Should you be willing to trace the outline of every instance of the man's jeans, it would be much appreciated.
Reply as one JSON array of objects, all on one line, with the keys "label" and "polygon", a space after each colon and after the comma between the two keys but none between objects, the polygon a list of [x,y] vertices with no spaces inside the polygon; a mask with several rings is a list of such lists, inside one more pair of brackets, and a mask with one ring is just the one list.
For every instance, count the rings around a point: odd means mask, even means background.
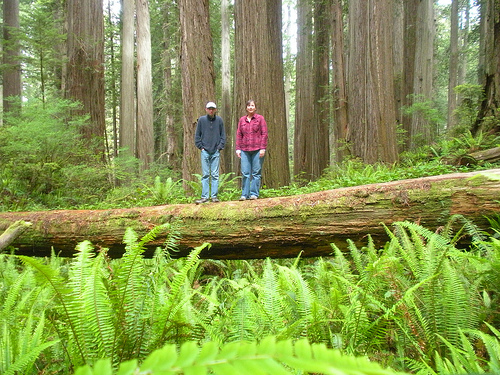
[{"label": "man's jeans", "polygon": [[218,192],[219,174],[219,170],[220,152],[218,151],[210,153],[205,150],[201,150],[201,155],[202,177],[201,181],[202,187],[202,193],[201,198],[209,199],[209,194],[211,198],[217,197]]},{"label": "man's jeans", "polygon": [[260,157],[260,150],[254,151],[241,151],[241,161],[242,183],[242,196],[248,199],[252,196],[259,197],[259,192],[260,188],[262,167],[264,159],[264,157]]}]

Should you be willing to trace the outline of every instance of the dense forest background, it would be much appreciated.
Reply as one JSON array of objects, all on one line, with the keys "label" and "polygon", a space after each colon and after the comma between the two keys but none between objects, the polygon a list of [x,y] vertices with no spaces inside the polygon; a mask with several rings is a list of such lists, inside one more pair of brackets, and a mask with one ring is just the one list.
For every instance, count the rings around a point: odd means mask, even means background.
[{"label": "dense forest background", "polygon": [[408,163],[430,155],[457,158],[456,146],[469,146],[467,152],[498,145],[499,47],[499,5],[497,0],[470,1],[394,0],[367,1],[357,0],[244,1],[92,0],[82,2],[75,0],[7,0],[3,2],[2,83],[3,93],[0,135],[1,176],[0,203],[4,209],[71,207],[96,204],[103,201],[133,205],[132,195],[137,200],[160,188],[180,197],[197,193],[201,163],[193,141],[194,126],[207,101],[216,101],[227,128],[228,142],[222,160],[222,186],[236,183],[239,165],[234,155],[234,136],[237,119],[244,114],[244,103],[252,97],[269,124],[270,138],[263,183],[266,189],[308,185],[324,176],[327,170],[354,160],[366,165]]},{"label": "dense forest background", "polygon": [[[230,141],[221,158],[220,200],[238,199],[238,162],[234,155],[234,129],[248,99],[253,99],[269,125],[270,137],[265,166],[262,198],[497,166],[500,155],[500,0],[364,0],[3,0],[2,5],[0,163],[0,211],[137,207],[190,202],[200,190],[200,159],[193,141],[194,127],[207,101],[216,101]],[[156,226],[142,237],[130,228],[123,228],[124,256],[115,260],[104,247],[96,250],[89,240],[79,243],[72,258],[59,257],[56,247],[48,258],[18,255],[12,247],[0,253],[0,373],[5,374],[272,374],[404,374],[435,375],[500,373],[500,217],[488,217],[489,228],[481,228],[463,215],[454,215],[436,230],[406,220],[383,226],[389,240],[379,248],[368,232],[361,246],[348,239],[345,251],[332,242],[330,257],[228,261],[199,258],[211,245],[202,243],[187,256],[175,259],[184,224],[176,221]],[[167,240],[150,258],[145,256],[146,247],[162,234]],[[485,177],[498,182],[498,174]]]}]

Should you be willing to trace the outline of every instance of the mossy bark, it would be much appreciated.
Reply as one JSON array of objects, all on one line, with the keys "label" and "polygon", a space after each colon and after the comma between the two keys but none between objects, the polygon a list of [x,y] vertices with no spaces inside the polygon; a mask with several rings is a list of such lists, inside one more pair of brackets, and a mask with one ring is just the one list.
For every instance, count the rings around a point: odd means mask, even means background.
[{"label": "mossy bark", "polygon": [[[63,256],[71,256],[78,242],[89,240],[98,248],[109,248],[110,256],[117,257],[123,253],[123,238],[126,228],[130,227],[140,235],[146,234],[151,228],[164,223],[180,222],[181,234],[179,253],[173,254],[177,257],[184,256],[194,247],[208,241],[213,245],[201,254],[202,258],[223,259],[280,258],[297,256],[302,250],[303,257],[328,256],[331,252],[331,242],[343,249],[349,239],[360,245],[366,244],[368,234],[381,246],[388,238],[383,224],[390,228],[392,223],[405,220],[418,223],[431,230],[435,230],[446,224],[453,215],[460,214],[484,230],[488,229],[489,221],[485,218],[500,215],[500,168],[481,172],[461,173],[343,188],[309,194],[241,202],[235,201],[198,205],[190,204],[107,210],[68,210],[33,212],[0,212],[0,232],[16,220],[30,221],[33,225],[12,243],[19,253],[40,256],[49,254],[51,248]],[[164,243],[167,233],[163,233],[148,245],[147,255]]]}]

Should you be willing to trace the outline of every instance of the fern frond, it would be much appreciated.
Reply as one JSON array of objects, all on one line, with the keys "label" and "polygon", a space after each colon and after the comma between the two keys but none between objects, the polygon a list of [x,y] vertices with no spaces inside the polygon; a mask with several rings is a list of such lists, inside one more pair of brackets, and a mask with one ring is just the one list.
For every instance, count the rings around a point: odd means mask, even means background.
[{"label": "fern frond", "polygon": [[[291,341],[284,341],[276,342],[273,336],[265,339],[258,344],[254,342],[235,342],[227,344],[219,349],[215,343],[211,342],[205,343],[201,348],[193,342],[187,342],[178,349],[173,345],[168,345],[151,353],[145,361],[139,367],[135,361],[121,365],[116,375],[123,375],[133,373],[147,373],[152,375],[167,374],[205,374],[211,372],[222,375],[248,374],[277,375],[286,375],[299,371],[329,375],[392,375],[403,374],[390,369],[385,369],[364,357],[358,357],[342,355],[338,350],[329,349],[323,344],[311,344],[305,340],[301,340],[295,343]],[[87,366],[77,369],[74,375],[88,375],[97,374],[96,369]],[[103,360],[99,365],[100,374],[111,374],[111,365],[110,361]]]},{"label": "fern frond", "polygon": [[81,342],[82,337],[78,333],[79,331],[78,322],[73,319],[75,315],[73,295],[71,293],[71,289],[57,271],[39,261],[38,259],[26,256],[18,255],[18,258],[26,265],[31,267],[37,271],[35,274],[41,281],[42,285],[48,284],[60,306],[63,315],[67,322],[67,326],[66,330],[72,335],[73,339],[72,344],[75,349],[76,356],[71,359],[76,363],[85,363],[85,347],[83,342]]},{"label": "fern frond", "polygon": [[111,357],[115,348],[114,347],[115,329],[114,310],[111,303],[109,293],[104,282],[109,275],[105,272],[104,261],[104,256],[101,252],[94,260],[91,265],[90,269],[87,270],[86,283],[85,281],[86,288],[82,297],[85,302],[85,311],[86,327],[87,333],[92,341],[92,347],[95,348],[93,355],[96,358]]},{"label": "fern frond", "polygon": [[[192,289],[193,280],[189,276],[190,273],[194,274],[195,269],[200,265],[199,254],[211,245],[206,243],[191,251],[187,258],[184,260],[184,264],[171,281],[164,280],[169,283],[169,288],[164,297],[164,304],[157,309],[156,314],[157,327],[155,329],[159,334],[155,340],[157,346],[166,342],[167,333],[174,322],[172,319],[193,296],[195,293]],[[185,287],[189,285],[189,290]]]},{"label": "fern frond", "polygon": [[43,315],[38,318],[38,322],[34,330],[33,327],[35,317],[32,310],[26,318],[23,325],[15,329],[4,322],[0,327],[2,334],[0,337],[0,373],[3,375],[14,375],[18,373],[26,373],[26,370],[30,369],[43,351],[59,342],[59,340],[43,341],[43,335],[45,323],[45,319]]}]

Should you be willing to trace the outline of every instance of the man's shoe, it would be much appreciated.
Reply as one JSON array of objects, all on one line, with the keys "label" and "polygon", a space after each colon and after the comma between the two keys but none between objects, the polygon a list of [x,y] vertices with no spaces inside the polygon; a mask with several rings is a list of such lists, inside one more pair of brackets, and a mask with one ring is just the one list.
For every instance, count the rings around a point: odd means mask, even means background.
[{"label": "man's shoe", "polygon": [[214,197],[211,199],[213,203],[216,203],[221,201],[216,197]]},{"label": "man's shoe", "polygon": [[250,195],[250,200],[254,200],[258,199],[258,197],[254,195],[252,195],[251,197]]},{"label": "man's shoe", "polygon": [[195,201],[196,204],[202,204],[208,202],[208,199],[206,198],[202,198],[200,199]]},{"label": "man's shoe", "polygon": [[246,199],[246,197],[245,196],[241,196],[239,199],[239,201],[245,201]]}]

